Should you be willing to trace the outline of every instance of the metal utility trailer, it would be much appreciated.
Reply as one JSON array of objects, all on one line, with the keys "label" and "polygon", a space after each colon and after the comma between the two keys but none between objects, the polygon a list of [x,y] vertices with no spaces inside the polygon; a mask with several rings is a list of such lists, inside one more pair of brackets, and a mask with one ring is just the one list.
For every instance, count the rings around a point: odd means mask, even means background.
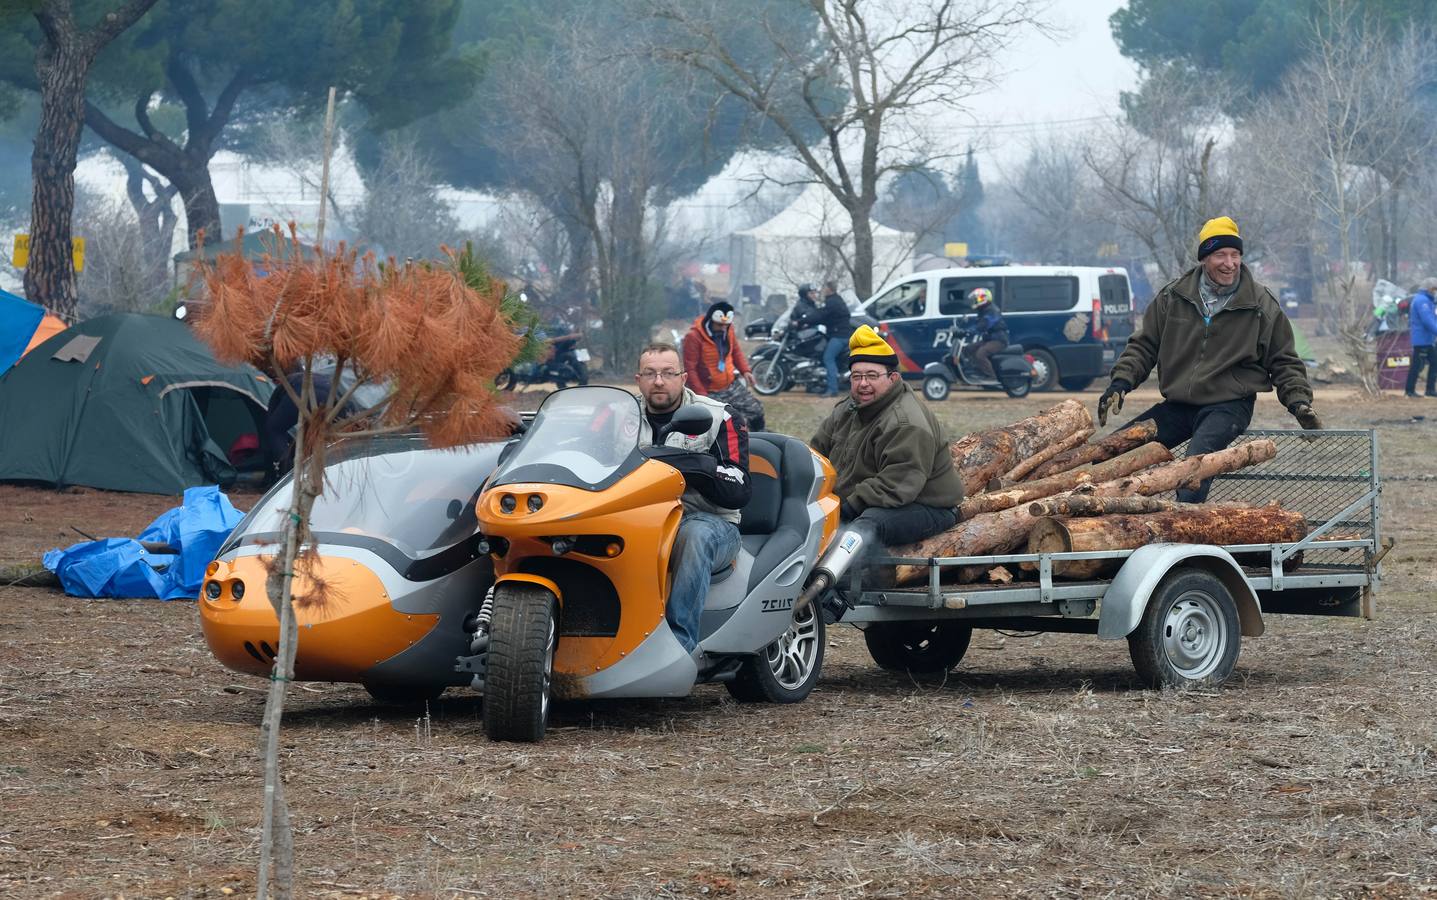
[{"label": "metal utility trailer", "polygon": [[[1263,634],[1263,614],[1329,615],[1371,618],[1381,559],[1392,544],[1381,542],[1376,432],[1364,430],[1295,431],[1254,429],[1237,442],[1266,438],[1276,441],[1279,453],[1273,460],[1215,478],[1208,501],[1277,502],[1308,517],[1309,535],[1296,543],[1226,546],[1162,543],[1129,550],[939,558],[881,557],[872,560],[879,568],[899,564],[929,566],[927,586],[904,588],[865,585],[857,572],[845,584],[844,594],[854,606],[843,619],[863,629],[870,653],[881,667],[918,676],[942,675],[962,658],[974,628],[1086,633],[1107,640],[1127,639],[1139,677],[1153,686],[1222,682],[1235,666],[1241,637]],[[1036,580],[999,584],[949,584],[956,567],[1004,565],[1017,575],[1023,563],[1036,565]],[[1063,560],[1125,559],[1113,578],[1078,581],[1054,580],[1054,564]]]}]

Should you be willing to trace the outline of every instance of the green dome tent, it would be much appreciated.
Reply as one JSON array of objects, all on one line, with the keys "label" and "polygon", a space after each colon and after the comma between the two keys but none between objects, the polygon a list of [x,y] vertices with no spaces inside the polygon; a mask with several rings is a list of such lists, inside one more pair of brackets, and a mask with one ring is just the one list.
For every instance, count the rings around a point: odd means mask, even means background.
[{"label": "green dome tent", "polygon": [[221,365],[185,324],[171,318],[134,314],[100,316],[56,334],[27,354],[0,379],[0,480],[41,481],[59,486],[82,485],[121,491],[178,494],[188,487],[233,481],[237,474],[226,453],[243,435],[258,434],[273,385],[254,368]]}]

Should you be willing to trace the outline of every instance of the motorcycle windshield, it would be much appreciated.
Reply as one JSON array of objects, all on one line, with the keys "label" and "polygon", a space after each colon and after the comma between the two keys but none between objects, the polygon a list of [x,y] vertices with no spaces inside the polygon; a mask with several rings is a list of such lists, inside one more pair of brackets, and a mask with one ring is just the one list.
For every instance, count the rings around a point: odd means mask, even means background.
[{"label": "motorcycle windshield", "polygon": [[625,390],[602,386],[586,386],[557,391],[545,400],[525,434],[496,471],[491,486],[521,483],[544,483],[566,485],[594,491],[605,489],[637,468],[644,461],[637,448],[642,414],[637,397]]}]

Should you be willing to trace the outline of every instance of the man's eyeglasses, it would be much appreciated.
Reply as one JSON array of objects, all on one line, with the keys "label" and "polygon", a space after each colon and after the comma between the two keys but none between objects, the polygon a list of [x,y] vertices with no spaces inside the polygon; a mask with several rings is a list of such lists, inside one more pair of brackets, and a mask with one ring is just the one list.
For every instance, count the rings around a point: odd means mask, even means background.
[{"label": "man's eyeglasses", "polygon": [[637,377],[641,380],[647,381],[670,380],[677,379],[685,373],[681,371],[662,370],[664,371],[645,370],[638,372]]},{"label": "man's eyeglasses", "polygon": [[886,372],[858,372],[854,373],[850,373],[850,380],[856,382],[871,382],[876,383],[896,373]]}]

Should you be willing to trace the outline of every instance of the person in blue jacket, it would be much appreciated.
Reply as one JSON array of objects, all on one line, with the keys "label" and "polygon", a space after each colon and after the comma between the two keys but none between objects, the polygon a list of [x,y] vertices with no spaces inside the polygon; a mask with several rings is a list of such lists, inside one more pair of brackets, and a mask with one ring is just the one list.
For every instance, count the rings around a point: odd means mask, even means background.
[{"label": "person in blue jacket", "polygon": [[1434,295],[1437,291],[1437,277],[1424,281],[1411,303],[1409,311],[1410,333],[1412,348],[1405,392],[1406,397],[1418,397],[1415,389],[1419,375],[1425,363],[1427,370],[1425,397],[1437,397],[1437,339],[1437,314],[1434,310]]},{"label": "person in blue jacket", "polygon": [[972,289],[967,296],[976,316],[968,331],[979,343],[972,351],[976,368],[985,378],[996,379],[992,356],[1006,348],[1009,342],[1009,335],[1001,313],[993,302],[993,294],[988,288]]}]

